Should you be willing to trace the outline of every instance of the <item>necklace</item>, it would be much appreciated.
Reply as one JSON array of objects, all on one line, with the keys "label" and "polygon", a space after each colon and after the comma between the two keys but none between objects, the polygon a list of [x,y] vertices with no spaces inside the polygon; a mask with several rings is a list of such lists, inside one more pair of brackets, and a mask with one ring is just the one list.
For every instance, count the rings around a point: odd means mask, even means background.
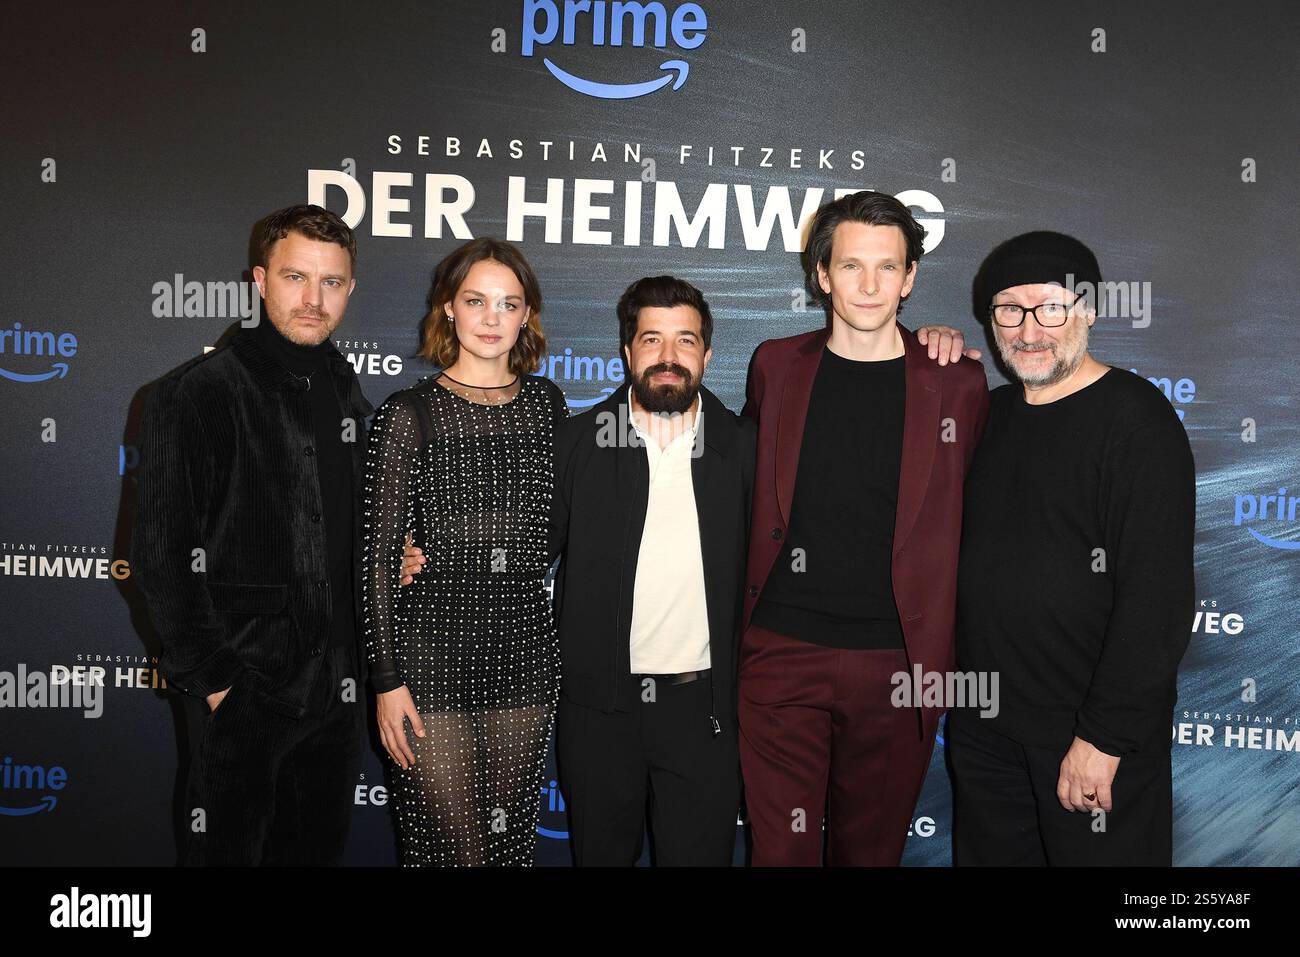
[{"label": "necklace", "polygon": [[[498,390],[512,388],[519,380],[518,375],[510,382],[503,385],[495,386],[479,386],[466,384],[455,379],[443,371],[441,376],[461,387],[467,390],[478,390],[483,393],[483,397],[486,404],[500,404],[505,401],[505,397],[497,398],[492,398],[487,395],[487,390]],[[464,397],[469,399],[468,394]]]},{"label": "necklace", "polygon": [[299,375],[290,371],[290,374],[296,376],[294,377],[303,380],[306,384],[306,390],[310,391],[311,385],[311,376],[313,373],[305,376]]}]

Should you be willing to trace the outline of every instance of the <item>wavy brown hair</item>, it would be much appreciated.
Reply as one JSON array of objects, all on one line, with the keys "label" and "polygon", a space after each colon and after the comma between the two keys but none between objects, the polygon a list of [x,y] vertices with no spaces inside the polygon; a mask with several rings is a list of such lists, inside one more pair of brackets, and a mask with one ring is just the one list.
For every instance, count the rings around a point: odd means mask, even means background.
[{"label": "wavy brown hair", "polygon": [[422,344],[417,356],[430,360],[445,369],[454,364],[459,355],[460,345],[453,323],[447,321],[446,304],[452,302],[474,264],[485,260],[497,262],[512,270],[523,288],[525,304],[530,310],[526,325],[520,329],[518,338],[509,355],[509,368],[515,376],[537,372],[545,351],[546,341],[540,322],[542,299],[539,283],[531,267],[520,251],[509,243],[485,236],[466,243],[442,260],[435,271],[433,286],[429,296],[429,310],[422,323]]}]

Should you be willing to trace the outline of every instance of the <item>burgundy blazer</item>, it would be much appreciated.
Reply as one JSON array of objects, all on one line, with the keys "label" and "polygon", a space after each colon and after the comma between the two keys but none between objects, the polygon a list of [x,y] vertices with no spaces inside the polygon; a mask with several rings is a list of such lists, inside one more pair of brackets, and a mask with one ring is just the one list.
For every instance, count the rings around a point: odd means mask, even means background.
[{"label": "burgundy blazer", "polygon": [[[987,418],[989,398],[983,365],[966,359],[942,367],[930,359],[912,332],[899,326],[905,345],[905,418],[892,559],[893,589],[905,639],[909,670],[919,663],[924,671],[947,672],[955,667],[956,578],[962,520],[963,482]],[[831,330],[825,329],[761,343],[751,359],[743,416],[753,419],[759,427],[742,625],[746,630],[788,529],[808,406],[818,365]],[[921,735],[933,735],[943,709],[921,708]]]}]

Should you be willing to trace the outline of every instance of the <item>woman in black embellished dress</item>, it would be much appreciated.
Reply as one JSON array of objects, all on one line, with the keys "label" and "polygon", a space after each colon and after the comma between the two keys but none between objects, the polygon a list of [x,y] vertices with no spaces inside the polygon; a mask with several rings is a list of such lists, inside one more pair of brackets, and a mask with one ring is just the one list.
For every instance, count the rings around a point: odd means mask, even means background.
[{"label": "woman in black embellished dress", "polygon": [[[533,860],[544,758],[559,687],[558,644],[544,584],[555,422],[568,415],[564,395],[550,380],[531,374],[544,351],[538,283],[523,256],[507,243],[479,238],[455,251],[438,269],[420,355],[439,363],[444,371],[390,397],[374,416],[368,448],[364,514],[364,615],[381,738],[394,763],[393,798],[404,865],[530,865]],[[426,564],[410,586],[399,586],[403,544],[409,533],[424,552]]]}]

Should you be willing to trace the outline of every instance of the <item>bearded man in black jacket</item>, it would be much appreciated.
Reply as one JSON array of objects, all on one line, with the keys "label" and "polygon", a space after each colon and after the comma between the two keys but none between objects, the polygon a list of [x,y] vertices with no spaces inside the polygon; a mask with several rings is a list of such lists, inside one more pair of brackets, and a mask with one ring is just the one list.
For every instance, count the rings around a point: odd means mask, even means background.
[{"label": "bearded man in black jacket", "polygon": [[558,772],[568,809],[576,865],[634,865],[649,823],[656,864],[726,866],[732,862],[740,789],[736,686],[741,600],[754,472],[756,427],[728,410],[700,381],[711,356],[712,316],[699,289],[673,276],[638,279],[617,304],[628,382],[588,414],[568,419],[557,432],[550,537],[551,556],[562,556],[557,582],[562,678],[556,746]]}]

